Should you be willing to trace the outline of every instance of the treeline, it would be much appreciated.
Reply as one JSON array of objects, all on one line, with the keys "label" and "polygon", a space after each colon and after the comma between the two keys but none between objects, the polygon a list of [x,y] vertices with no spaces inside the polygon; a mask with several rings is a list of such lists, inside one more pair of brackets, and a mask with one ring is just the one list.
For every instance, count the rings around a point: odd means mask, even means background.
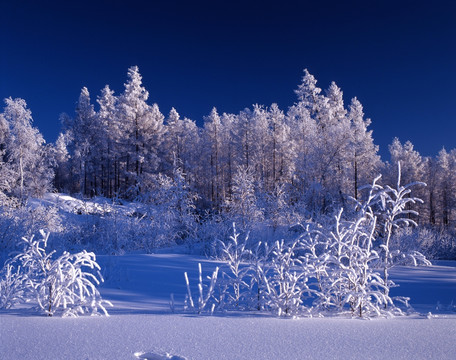
[{"label": "treeline", "polygon": [[382,163],[369,126],[372,121],[364,116],[362,104],[354,97],[347,107],[344,103],[342,90],[333,82],[324,93],[318,86],[316,80],[306,69],[298,87],[296,102],[286,110],[281,110],[276,103],[269,106],[255,105],[236,114],[220,113],[214,108],[204,120],[204,126],[199,128],[193,120],[181,117],[173,107],[167,116],[161,113],[157,104],[148,103],[149,94],[142,84],[141,76],[137,67],[131,67],[122,93],[117,95],[106,85],[93,105],[87,88],[82,89],[76,108],[76,116],[62,115],[62,130],[55,144],[47,147],[38,131],[32,127],[31,115],[23,99],[6,99],[6,107],[0,117],[0,192],[5,197],[13,196],[22,199],[27,195],[38,195],[54,186],[58,191],[81,194],[87,197],[99,196],[158,201],[155,196],[165,179],[176,182],[186,181],[175,189],[184,189],[187,200],[190,188],[197,213],[226,213],[251,223],[267,218],[276,224],[293,212],[308,218],[333,213],[352,199],[361,198],[360,188],[381,173],[383,184],[395,186],[397,179],[397,162],[401,162],[403,184],[416,181],[426,182],[427,186],[416,187],[414,195],[425,200],[416,210],[420,211],[419,223],[448,226],[454,223],[456,204],[456,149],[449,152],[443,149],[436,157],[422,157],[409,141],[403,144],[396,138],[390,146],[390,160]]}]

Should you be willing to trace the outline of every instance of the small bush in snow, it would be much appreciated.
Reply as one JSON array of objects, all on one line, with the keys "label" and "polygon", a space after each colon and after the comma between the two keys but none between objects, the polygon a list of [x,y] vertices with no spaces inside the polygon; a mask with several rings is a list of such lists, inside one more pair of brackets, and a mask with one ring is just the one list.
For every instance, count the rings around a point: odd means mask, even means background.
[{"label": "small bush in snow", "polygon": [[309,289],[307,284],[308,274],[300,268],[301,262],[297,257],[295,253],[298,242],[297,240],[290,245],[285,245],[283,240],[277,242],[272,250],[271,267],[271,272],[269,276],[265,276],[264,279],[267,291],[266,303],[269,308],[280,316],[294,316],[299,315],[302,311],[302,304],[305,293],[309,293]]},{"label": "small bush in snow", "polygon": [[250,258],[251,253],[247,248],[248,235],[242,240],[240,239],[240,235],[236,230],[236,226],[233,222],[233,233],[227,242],[221,242],[222,256],[227,264],[229,269],[228,273],[223,272],[223,277],[224,283],[222,286],[223,290],[222,293],[225,304],[219,304],[224,307],[226,306],[238,309],[245,298],[248,291],[249,286],[246,280],[247,274],[249,271],[249,267],[242,263]]},{"label": "small bush in snow", "polygon": [[21,272],[21,268],[16,269],[10,264],[6,264],[0,273],[0,309],[8,309],[21,302],[25,301],[24,296],[24,278]]},{"label": "small bush in snow", "polygon": [[[419,215],[416,211],[409,209],[409,205],[417,203],[424,203],[421,199],[411,196],[411,187],[415,185],[425,185],[427,184],[417,182],[408,184],[404,186],[400,185],[401,181],[401,171],[400,162],[398,162],[398,176],[396,189],[387,185],[385,190],[379,192],[381,203],[381,207],[378,216],[382,220],[383,226],[384,241],[381,247],[383,251],[383,276],[385,284],[385,294],[388,295],[391,285],[389,278],[389,269],[394,265],[393,258],[401,253],[391,251],[390,243],[394,230],[398,229],[401,225],[410,226],[417,226],[416,222],[409,217],[412,215]],[[417,258],[422,259],[422,255],[417,252],[409,254],[413,259]]]},{"label": "small bush in snow", "polygon": [[[15,293],[21,296],[26,302],[36,301],[38,308],[49,316],[59,313],[63,316],[75,316],[86,313],[97,314],[100,310],[103,314],[108,315],[105,305],[113,306],[109,301],[102,300],[100,294],[96,288],[103,280],[99,272],[100,268],[96,260],[95,254],[84,251],[73,254],[66,252],[54,259],[55,252],[45,253],[49,234],[41,231],[41,239],[35,240],[33,236],[29,238],[23,238],[25,246],[23,252],[14,257],[6,267],[9,278],[14,280],[10,286],[10,292],[16,287]],[[17,266],[17,274],[15,279],[11,276],[12,266]],[[9,281],[7,276],[2,282]],[[87,270],[95,271],[96,275]]]}]

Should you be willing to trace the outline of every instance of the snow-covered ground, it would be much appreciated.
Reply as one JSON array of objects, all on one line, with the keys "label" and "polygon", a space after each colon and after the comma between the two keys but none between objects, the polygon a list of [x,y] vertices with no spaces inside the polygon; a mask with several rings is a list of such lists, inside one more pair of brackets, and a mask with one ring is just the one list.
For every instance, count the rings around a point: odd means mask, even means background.
[{"label": "snow-covered ground", "polygon": [[[230,313],[199,316],[182,312],[185,290],[184,271],[188,271],[191,284],[196,285],[198,261],[202,263],[204,272],[208,274],[218,263],[200,257],[174,254],[99,256],[99,263],[103,266],[106,282],[100,290],[104,298],[112,301],[115,307],[110,310],[111,317],[52,318],[34,315],[16,309],[0,312],[0,359],[187,359],[426,359],[454,359],[456,352],[456,308],[450,304],[456,304],[456,262],[445,262],[430,268],[416,268],[400,267],[393,270],[393,279],[401,286],[393,291],[397,295],[410,296],[417,314],[400,318],[364,320],[344,318],[315,318],[285,319],[263,314],[245,313]],[[169,302],[171,292],[175,297],[175,313],[171,312]]]}]

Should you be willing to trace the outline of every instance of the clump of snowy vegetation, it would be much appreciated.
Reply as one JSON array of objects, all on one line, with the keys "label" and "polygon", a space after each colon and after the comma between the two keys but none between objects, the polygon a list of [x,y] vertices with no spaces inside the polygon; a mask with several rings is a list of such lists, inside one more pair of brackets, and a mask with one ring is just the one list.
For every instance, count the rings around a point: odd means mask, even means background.
[{"label": "clump of snowy vegetation", "polygon": [[56,258],[55,251],[47,253],[46,249],[49,233],[41,232],[41,237],[38,241],[32,236],[28,238],[23,238],[24,250],[6,264],[2,272],[0,280],[0,308],[10,308],[20,303],[33,303],[38,310],[50,316],[57,314],[64,316],[76,316],[87,313],[108,315],[105,306],[113,306],[110,302],[102,299],[96,286],[100,284],[103,280],[99,271],[100,267],[96,261],[95,254],[84,251],[73,254],[65,252]]},{"label": "clump of snowy vegetation", "polygon": [[[282,316],[318,315],[335,313],[340,314],[348,313],[361,317],[403,315],[399,302],[408,306],[408,298],[390,296],[390,288],[396,286],[389,276],[390,268],[406,258],[411,259],[414,265],[431,265],[421,253],[414,251],[403,253],[397,249],[391,250],[390,241],[394,230],[404,226],[417,225],[408,216],[417,212],[407,209],[407,205],[421,200],[410,195],[412,184],[400,186],[400,164],[397,189],[388,186],[384,188],[377,183],[380,177],[376,178],[370,187],[365,202],[356,201],[352,219],[343,219],[343,208],[338,212],[332,225],[326,227],[318,226],[307,226],[303,234],[293,241],[278,240],[270,247],[265,243],[258,243],[255,249],[250,249],[248,245],[248,234],[242,240],[233,223],[233,235],[225,242],[221,242],[221,259],[225,261],[228,269],[219,281],[213,274],[207,295],[201,303],[206,306],[212,296],[212,311],[216,308],[221,310],[248,309],[267,310]],[[188,295],[191,300],[191,291],[186,274]],[[202,299],[201,267],[199,289]]]}]

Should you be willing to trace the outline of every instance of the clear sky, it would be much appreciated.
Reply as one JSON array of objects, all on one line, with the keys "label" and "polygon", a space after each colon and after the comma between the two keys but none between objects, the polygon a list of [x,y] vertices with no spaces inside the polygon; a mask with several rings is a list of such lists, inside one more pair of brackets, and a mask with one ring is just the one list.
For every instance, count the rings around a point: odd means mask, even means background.
[{"label": "clear sky", "polygon": [[375,142],[380,146],[382,155],[386,157],[388,145],[396,135],[403,142],[410,139],[422,155],[435,155],[444,145],[448,150],[456,147],[456,1],[263,1],[115,1],[30,1],[0,0],[0,99],[11,96],[24,98],[32,111],[35,123],[48,142],[54,141],[60,128],[59,115],[63,111],[72,115],[81,87],[88,86],[93,102],[105,83],[118,93],[122,91],[128,67],[138,65],[152,103],[156,102],[165,116],[173,105],[181,115],[194,119],[199,125],[214,105],[221,112],[237,112],[256,103],[267,105],[276,102],[284,110],[296,100],[294,92],[301,79],[303,69],[307,68],[317,78],[319,87],[326,89],[333,80],[342,88],[346,105],[354,95],[363,103],[367,117],[372,118]]}]

